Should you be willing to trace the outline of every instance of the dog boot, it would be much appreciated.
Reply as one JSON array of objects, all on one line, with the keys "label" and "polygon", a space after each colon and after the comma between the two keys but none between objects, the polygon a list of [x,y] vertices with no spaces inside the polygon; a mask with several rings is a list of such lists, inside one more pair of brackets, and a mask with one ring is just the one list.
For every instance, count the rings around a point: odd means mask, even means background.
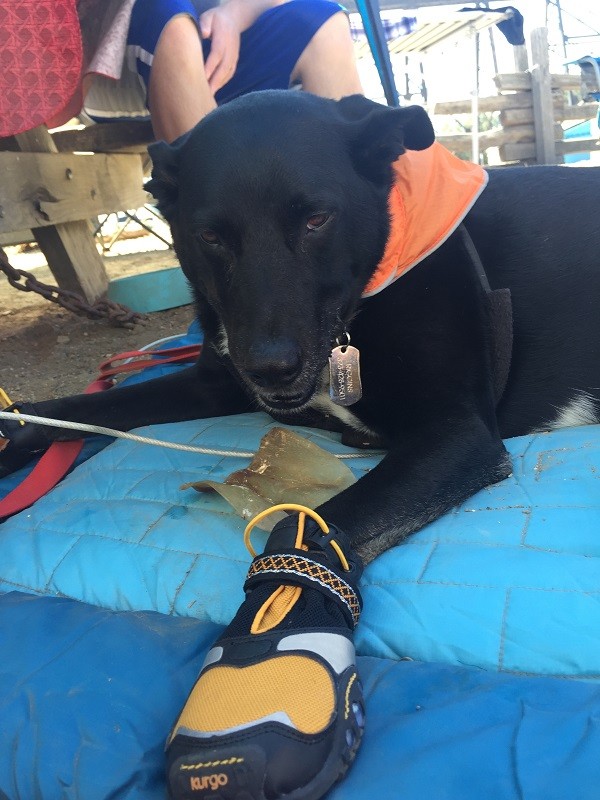
[{"label": "dog boot", "polygon": [[[309,509],[294,505],[276,505],[254,518],[246,530],[245,539],[253,558],[244,587],[246,596],[233,621],[209,651],[197,681],[167,741],[168,786],[171,800],[278,800],[317,800],[345,773],[356,754],[363,733],[364,713],[361,685],[357,675],[352,637],[362,606],[357,584],[363,567],[345,535]],[[262,556],[256,556],[249,542],[250,529],[263,517],[275,510],[298,511],[274,525]]]}]

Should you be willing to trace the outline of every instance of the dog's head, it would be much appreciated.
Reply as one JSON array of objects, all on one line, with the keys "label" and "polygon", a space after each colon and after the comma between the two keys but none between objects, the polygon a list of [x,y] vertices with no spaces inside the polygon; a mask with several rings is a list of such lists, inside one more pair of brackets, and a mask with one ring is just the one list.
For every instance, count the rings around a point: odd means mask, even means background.
[{"label": "dog's head", "polygon": [[364,288],[382,257],[389,231],[388,196],[392,181],[392,164],[406,149],[425,149],[434,139],[430,121],[421,107],[390,109],[356,95],[336,102],[299,92],[275,91],[252,94],[217,109],[173,145],[158,143],[152,146],[153,178],[147,188],[157,197],[159,207],[171,226],[179,261],[195,292],[202,321],[211,339],[227,354],[242,380],[266,409],[282,411],[302,408],[314,394],[334,342],[348,327]]}]

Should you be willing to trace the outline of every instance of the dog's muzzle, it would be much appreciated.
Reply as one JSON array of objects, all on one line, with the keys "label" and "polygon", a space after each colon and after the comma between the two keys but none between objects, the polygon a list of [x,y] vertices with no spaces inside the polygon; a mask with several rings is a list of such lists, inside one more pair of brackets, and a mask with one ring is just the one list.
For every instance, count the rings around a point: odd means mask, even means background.
[{"label": "dog's muzzle", "polygon": [[275,409],[293,409],[304,405],[311,397],[315,390],[315,382],[307,383],[308,367],[301,348],[293,338],[281,337],[262,341],[249,347],[244,357],[237,362],[236,366],[241,376],[252,389],[258,400],[266,406]]}]

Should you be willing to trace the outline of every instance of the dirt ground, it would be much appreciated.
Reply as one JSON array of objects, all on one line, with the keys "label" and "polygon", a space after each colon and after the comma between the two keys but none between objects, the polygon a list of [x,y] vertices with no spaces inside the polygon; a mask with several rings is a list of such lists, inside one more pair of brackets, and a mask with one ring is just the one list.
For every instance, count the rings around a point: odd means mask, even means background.
[{"label": "dirt ground", "polygon": [[[23,292],[11,287],[4,275],[0,272],[0,385],[12,400],[35,401],[80,392],[95,378],[97,365],[109,356],[140,347],[168,336],[185,332],[193,317],[192,306],[187,306],[150,314],[144,324],[136,324],[132,330],[115,327],[105,320],[91,320],[77,316],[30,292]],[[154,249],[161,244],[154,236],[144,236],[113,248],[113,254],[105,257],[105,265],[110,279],[177,265],[177,260],[172,250]],[[9,247],[5,249],[12,267],[32,271],[38,280],[51,284],[55,282],[40,251],[36,248],[23,252],[23,247]]]}]

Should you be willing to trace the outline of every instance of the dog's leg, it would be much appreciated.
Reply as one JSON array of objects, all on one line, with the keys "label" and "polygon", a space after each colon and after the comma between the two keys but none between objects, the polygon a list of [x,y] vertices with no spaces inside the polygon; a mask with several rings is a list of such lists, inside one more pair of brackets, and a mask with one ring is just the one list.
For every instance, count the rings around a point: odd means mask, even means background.
[{"label": "dog's leg", "polygon": [[317,509],[318,513],[348,534],[364,561],[368,562],[380,553],[404,540],[407,536],[443,514],[482,488],[505,478],[511,473],[510,460],[501,440],[489,430],[479,417],[459,418],[446,418],[434,426],[412,432],[388,453],[379,465],[353,485]]},{"label": "dog's leg", "polygon": [[[239,385],[218,360],[208,352],[193,366],[162,377],[134,385],[86,395],[78,395],[31,404],[16,404],[22,412],[49,418],[109,427],[124,431],[140,426],[239,413],[251,410],[251,403]],[[35,455],[44,451],[52,441],[82,438],[81,432],[32,424],[20,425],[15,415],[15,422],[0,421],[0,435],[8,439],[8,445],[0,453],[0,477],[19,468]]]}]

